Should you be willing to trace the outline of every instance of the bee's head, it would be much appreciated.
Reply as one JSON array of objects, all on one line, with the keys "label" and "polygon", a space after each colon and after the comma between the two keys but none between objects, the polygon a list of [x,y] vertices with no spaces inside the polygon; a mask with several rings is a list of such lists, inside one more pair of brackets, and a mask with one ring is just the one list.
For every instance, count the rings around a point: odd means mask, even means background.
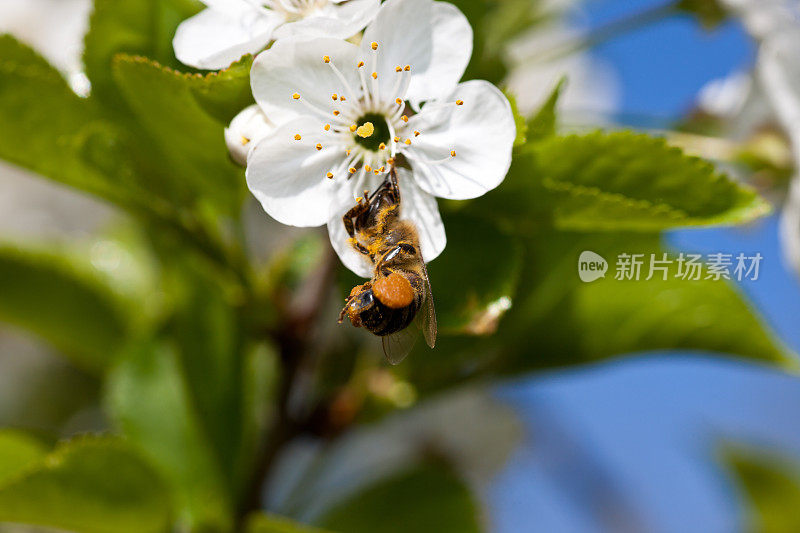
[{"label": "bee's head", "polygon": [[[361,321],[360,314],[369,309],[375,305],[375,297],[371,285],[368,283],[356,286],[352,289],[346,305],[343,311],[349,317],[352,324],[356,327],[361,327]],[[341,322],[344,316],[340,317]]]}]

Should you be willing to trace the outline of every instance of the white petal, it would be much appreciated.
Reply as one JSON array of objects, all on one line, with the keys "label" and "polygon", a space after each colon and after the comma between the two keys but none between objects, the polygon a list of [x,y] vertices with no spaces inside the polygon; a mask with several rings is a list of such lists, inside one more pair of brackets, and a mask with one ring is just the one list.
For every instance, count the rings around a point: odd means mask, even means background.
[{"label": "white petal", "polygon": [[[303,40],[297,37],[278,40],[273,46],[256,57],[251,72],[251,83],[255,99],[274,123],[281,123],[298,116],[313,114],[319,117],[319,126],[335,118],[332,114],[336,103],[330,97],[334,93],[354,99],[352,91],[348,90],[348,86],[355,91],[360,86],[355,68],[358,46],[342,40],[325,38]],[[341,81],[330,66],[323,62],[323,56],[328,56],[341,72],[347,84]],[[322,111],[314,112],[306,103]],[[296,92],[301,99],[292,98]]]},{"label": "white petal", "polygon": [[277,29],[274,34],[275,39],[281,39],[294,36],[318,37],[328,37],[345,39],[351,37],[360,31],[375,17],[379,7],[379,0],[351,0],[340,5],[336,4],[329,5],[320,12],[298,21],[286,24]]},{"label": "white petal", "polygon": [[233,159],[238,163],[244,166],[247,161],[247,156],[251,148],[257,144],[260,140],[274,129],[274,125],[269,120],[257,104],[252,104],[236,115],[224,132],[226,144]]},{"label": "white petal", "polygon": [[366,29],[362,42],[362,55],[369,57],[371,42],[379,43],[377,71],[381,79],[392,79],[396,66],[411,65],[411,81],[405,98],[416,102],[444,96],[450,93],[463,75],[472,53],[472,30],[465,16],[452,4],[427,0],[388,0],[382,6],[375,19]]},{"label": "white petal", "polygon": [[[412,146],[404,152],[411,162],[415,177],[421,188],[435,196],[452,199],[467,199],[479,196],[494,188],[503,181],[511,162],[511,155],[516,129],[513,116],[509,102],[499,89],[486,81],[474,80],[460,84],[446,100],[452,102],[458,99],[463,100],[463,105],[436,108],[437,102],[432,102],[423,107],[421,112],[408,124],[422,133],[419,137],[414,138]],[[455,150],[456,155],[439,164],[432,164],[428,162],[449,157],[451,150]]]},{"label": "white petal", "polygon": [[273,11],[263,12],[253,10],[238,12],[221,11],[215,8],[208,8],[182,22],[177,29],[173,42],[176,57],[184,64],[203,69],[218,69],[226,67],[246,53],[255,53],[263,49],[270,40],[273,30],[284,21],[282,16]]},{"label": "white petal", "polygon": [[797,44],[800,39],[800,30],[777,35],[763,43],[759,52],[758,65],[758,71],[764,90],[769,98],[777,116],[789,135],[792,141],[796,161],[800,162],[800,62],[800,48]]},{"label": "white petal", "polygon": [[[318,143],[324,143],[326,139],[316,120],[306,117],[301,117],[279,127],[262,139],[249,154],[246,174],[248,187],[270,216],[282,223],[295,226],[319,226],[327,221],[331,202],[337,185],[335,181],[326,178],[326,174],[343,159],[339,148],[326,148],[319,151],[314,147]],[[299,133],[301,140],[294,140]]]},{"label": "white petal", "polygon": [[785,256],[797,273],[800,274],[800,176],[795,176],[791,185],[787,199],[781,216],[780,227],[780,232]]},{"label": "white petal", "polygon": [[417,228],[422,255],[426,263],[432,261],[444,250],[447,241],[444,226],[439,212],[436,198],[420,188],[414,180],[411,172],[405,169],[398,169],[398,180],[401,191],[402,202],[401,207],[401,218],[413,222]]}]

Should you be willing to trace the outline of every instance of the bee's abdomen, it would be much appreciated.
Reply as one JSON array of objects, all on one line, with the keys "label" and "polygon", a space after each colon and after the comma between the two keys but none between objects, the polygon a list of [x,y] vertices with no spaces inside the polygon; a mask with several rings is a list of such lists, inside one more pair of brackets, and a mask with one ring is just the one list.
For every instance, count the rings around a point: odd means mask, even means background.
[{"label": "bee's abdomen", "polygon": [[376,335],[381,336],[388,335],[399,331],[409,326],[414,319],[418,307],[415,300],[408,306],[397,309],[390,308],[376,299],[374,305],[360,314],[361,323],[367,329]]}]

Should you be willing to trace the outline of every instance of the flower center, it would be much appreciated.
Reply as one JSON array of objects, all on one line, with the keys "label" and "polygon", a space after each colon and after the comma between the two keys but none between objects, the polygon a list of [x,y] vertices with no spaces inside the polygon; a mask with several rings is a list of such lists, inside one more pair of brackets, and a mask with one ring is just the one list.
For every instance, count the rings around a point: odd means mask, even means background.
[{"label": "flower center", "polygon": [[387,144],[390,140],[390,130],[384,115],[372,112],[365,114],[355,122],[361,126],[355,132],[354,139],[357,144],[373,152],[378,152],[380,148],[381,144]]}]

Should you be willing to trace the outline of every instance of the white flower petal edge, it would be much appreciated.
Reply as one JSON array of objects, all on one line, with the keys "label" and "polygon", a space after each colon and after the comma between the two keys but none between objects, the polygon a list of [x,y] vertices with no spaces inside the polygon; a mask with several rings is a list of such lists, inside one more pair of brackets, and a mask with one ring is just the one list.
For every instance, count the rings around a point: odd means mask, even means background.
[{"label": "white flower petal edge", "polygon": [[246,165],[248,155],[252,147],[256,145],[260,140],[274,129],[274,125],[269,121],[258,105],[252,104],[236,115],[224,132],[225,141],[232,158],[241,165]]},{"label": "white flower petal edge", "polygon": [[173,40],[173,46],[177,59],[187,65],[203,69],[218,69],[225,68],[245,54],[256,52],[267,45],[275,28],[284,22],[284,18],[277,13],[269,12],[263,13],[243,4],[248,7],[233,7],[226,10],[210,7],[184,21],[179,25]]},{"label": "white flower petal edge", "polygon": [[[401,204],[401,219],[413,222],[417,228],[422,255],[426,263],[432,261],[444,250],[447,240],[444,226],[438,208],[436,198],[419,188],[416,184],[411,173],[407,169],[401,168],[397,170],[402,199]],[[349,242],[349,238],[342,222],[342,218],[346,212],[356,204],[355,197],[359,193],[343,186],[337,193],[332,207],[328,228],[329,236],[333,247],[343,264],[359,276],[369,278],[373,273],[373,265],[366,256],[355,250]],[[372,179],[370,191],[374,191],[381,181]]]},{"label": "white flower petal edge", "polygon": [[800,274],[800,176],[795,176],[791,185],[787,199],[782,212],[780,224],[780,231],[785,255],[787,259],[796,272]]},{"label": "white flower petal edge", "polygon": [[[513,144],[516,134],[516,128],[510,104],[500,90],[488,82],[480,80],[473,80],[458,85],[447,100],[464,101],[462,106],[437,106],[436,102],[426,104],[418,115],[414,116],[408,124],[424,132],[405,153],[414,168],[416,179],[422,189],[435,196],[451,199],[468,199],[477,197],[496,187],[502,182],[510,167]],[[452,150],[457,156],[441,160],[441,154]]]},{"label": "white flower petal edge", "polygon": [[340,158],[338,151],[332,148],[317,150],[316,145],[323,139],[316,120],[308,117],[301,117],[279,127],[258,142],[249,154],[246,175],[248,187],[269,215],[283,224],[295,226],[320,226],[328,221],[331,200],[335,192],[336,182],[324,177],[331,167],[337,164]]},{"label": "white flower petal edge", "polygon": [[[359,50],[357,46],[343,40],[322,38],[307,41],[297,38],[287,38],[276,42],[272,47],[257,56],[251,70],[251,85],[256,102],[275,123],[282,123],[302,115],[320,115],[318,109],[329,109],[332,104],[331,98],[333,94],[341,95],[350,87],[360,88],[360,81],[354,68]],[[332,58],[331,62],[334,66],[338,65],[343,78],[339,77],[334,69],[325,67],[323,63],[323,53]],[[335,119],[334,115],[329,115],[328,121]],[[346,97],[355,97],[352,92]]]},{"label": "white flower petal edge", "polygon": [[330,4],[317,13],[306,18],[285,24],[276,29],[272,37],[276,40],[294,36],[305,37],[324,36],[345,39],[355,35],[370,21],[374,18],[380,6],[380,0],[350,0],[343,3],[339,0]]},{"label": "white flower petal edge", "polygon": [[415,104],[421,101],[447,96],[458,82],[464,73],[472,53],[473,43],[473,32],[466,17],[452,4],[427,0],[388,0],[383,5],[374,20],[366,27],[361,44],[363,51],[367,52],[371,42],[378,42],[382,51],[377,57],[377,72],[381,78],[388,78],[398,65],[412,64],[411,80],[405,97]]}]

